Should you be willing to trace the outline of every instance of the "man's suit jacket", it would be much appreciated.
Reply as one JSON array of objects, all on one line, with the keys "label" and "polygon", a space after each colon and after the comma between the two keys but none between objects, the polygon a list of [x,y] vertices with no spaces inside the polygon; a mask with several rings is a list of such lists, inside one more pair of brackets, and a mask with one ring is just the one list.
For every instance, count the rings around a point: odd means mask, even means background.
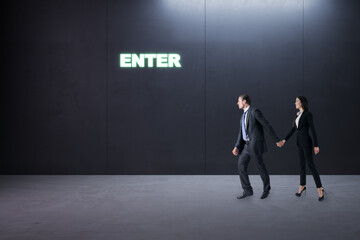
[{"label": "man's suit jacket", "polygon": [[[298,127],[296,127],[295,123],[294,125],[290,130],[286,137],[284,139],[287,141],[293,134],[296,130],[297,136],[297,145],[301,147],[312,147],[314,142],[314,147],[318,147],[318,140],[313,121],[313,117],[312,113],[308,111],[304,111],[301,116],[299,120]],[[308,132],[309,130],[310,129],[312,133],[313,141],[312,140]]]},{"label": "man's suit jacket", "polygon": [[[264,117],[261,111],[254,107],[250,106],[247,113],[246,126],[246,131],[250,141],[248,150],[249,150],[257,154],[261,154],[267,151],[267,147],[264,135],[264,127],[266,130],[276,143],[280,140],[269,123]],[[240,129],[235,147],[239,149],[239,154],[243,150],[245,143],[242,136],[242,123],[243,115],[240,120]]]}]

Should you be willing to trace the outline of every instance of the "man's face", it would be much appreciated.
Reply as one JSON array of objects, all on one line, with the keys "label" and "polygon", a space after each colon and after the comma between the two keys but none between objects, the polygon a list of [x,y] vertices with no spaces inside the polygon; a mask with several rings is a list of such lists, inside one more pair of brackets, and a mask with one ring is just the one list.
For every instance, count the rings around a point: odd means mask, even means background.
[{"label": "man's face", "polygon": [[239,109],[243,109],[244,105],[246,102],[245,100],[244,100],[240,97],[239,96],[237,104],[239,108]]}]

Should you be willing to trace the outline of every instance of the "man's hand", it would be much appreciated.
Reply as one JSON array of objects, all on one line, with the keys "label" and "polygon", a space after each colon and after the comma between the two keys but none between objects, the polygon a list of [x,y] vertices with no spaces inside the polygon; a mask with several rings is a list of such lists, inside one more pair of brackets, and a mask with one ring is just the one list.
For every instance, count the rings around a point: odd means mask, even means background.
[{"label": "man's hand", "polygon": [[316,156],[318,154],[320,150],[319,151],[319,147],[314,147],[314,152]]},{"label": "man's hand", "polygon": [[239,151],[238,148],[235,147],[232,152],[234,156],[237,156]]}]

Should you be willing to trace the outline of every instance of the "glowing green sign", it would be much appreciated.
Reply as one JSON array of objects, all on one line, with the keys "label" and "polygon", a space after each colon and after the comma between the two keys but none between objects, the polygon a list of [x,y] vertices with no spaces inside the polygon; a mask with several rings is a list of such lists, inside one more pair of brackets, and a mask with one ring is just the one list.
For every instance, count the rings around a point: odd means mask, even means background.
[{"label": "glowing green sign", "polygon": [[151,68],[155,66],[155,67],[160,68],[171,68],[175,67],[177,68],[181,68],[180,58],[181,60],[181,58],[179,54],[173,53],[157,53],[159,54],[153,53],[135,54],[125,53],[121,53],[120,56],[120,67],[123,68],[134,68],[138,67],[142,68],[146,67]]}]

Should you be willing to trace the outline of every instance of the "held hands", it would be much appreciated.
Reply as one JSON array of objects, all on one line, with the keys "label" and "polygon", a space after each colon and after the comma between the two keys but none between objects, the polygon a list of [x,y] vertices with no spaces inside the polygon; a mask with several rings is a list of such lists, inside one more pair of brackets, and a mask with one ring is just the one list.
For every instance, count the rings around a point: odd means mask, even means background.
[{"label": "held hands", "polygon": [[319,147],[314,147],[314,152],[316,156],[318,154],[320,150],[319,151]]},{"label": "held hands", "polygon": [[283,147],[284,143],[285,145],[286,140],[283,140],[276,143],[276,144],[279,148]]},{"label": "held hands", "polygon": [[237,156],[238,154],[238,150],[239,152],[238,148],[235,147],[232,152],[234,156]]}]

